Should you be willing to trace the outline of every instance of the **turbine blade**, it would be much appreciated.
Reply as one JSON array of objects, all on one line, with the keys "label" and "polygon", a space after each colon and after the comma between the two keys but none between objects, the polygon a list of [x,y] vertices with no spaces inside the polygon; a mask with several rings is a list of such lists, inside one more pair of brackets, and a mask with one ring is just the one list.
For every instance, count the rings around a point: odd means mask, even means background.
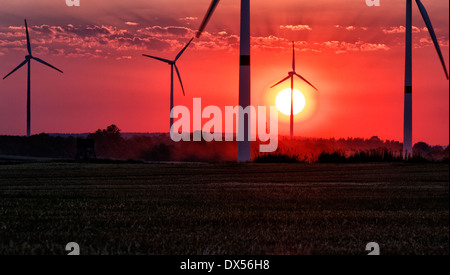
[{"label": "turbine blade", "polygon": [[19,69],[23,66],[29,61],[27,60],[26,60],[23,62],[12,71],[7,75],[2,79],[5,79]]},{"label": "turbine blade", "polygon": [[195,38],[192,38],[187,44],[179,53],[176,57],[175,60],[176,61],[177,61],[188,47],[193,40]]},{"label": "turbine blade", "polygon": [[438,54],[445,73],[447,79],[448,81],[449,77],[445,62],[435,33],[428,14],[425,8],[421,2],[420,0],[416,0],[416,2],[419,8],[421,14],[424,20],[429,32],[432,39],[435,47]]},{"label": "turbine blade", "polygon": [[30,39],[29,35],[27,22],[25,18],[26,33],[27,41],[27,47],[29,55],[32,55],[31,46]]},{"label": "turbine blade", "polygon": [[198,31],[197,32],[196,37],[199,38],[206,27],[213,13],[219,2],[219,0],[212,0],[211,4],[204,18]]},{"label": "turbine blade", "polygon": [[34,57],[31,58],[43,64],[56,70],[62,73],[64,72],[59,69],[44,61],[38,58]]},{"label": "turbine blade", "polygon": [[318,91],[318,89],[303,77],[300,75],[296,73],[295,74],[295,75],[302,79],[304,81],[312,87],[317,91]]},{"label": "turbine blade", "polygon": [[270,87],[271,88],[273,88],[278,85],[289,79],[291,76],[290,75],[288,76],[276,84]]},{"label": "turbine blade", "polygon": [[183,84],[181,78],[180,73],[176,65],[176,63],[174,66],[176,70],[181,86],[183,93],[184,97],[185,96],[185,92]]},{"label": "turbine blade", "polygon": [[157,57],[144,54],[143,55],[143,56],[158,60],[166,63],[171,64],[174,62],[166,59],[165,59]]},{"label": "turbine blade", "polygon": [[295,44],[293,41],[293,62],[292,69],[293,67],[293,72],[295,72]]}]

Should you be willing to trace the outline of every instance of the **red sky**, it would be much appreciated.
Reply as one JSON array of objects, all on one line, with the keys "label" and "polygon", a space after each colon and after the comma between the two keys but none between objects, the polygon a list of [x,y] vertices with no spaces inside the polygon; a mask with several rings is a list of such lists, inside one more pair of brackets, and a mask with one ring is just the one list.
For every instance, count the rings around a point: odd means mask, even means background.
[{"label": "red sky", "polygon": [[[91,132],[115,123],[125,132],[169,132],[169,114],[170,66],[141,56],[143,53],[170,59],[193,37],[211,0],[170,0],[160,1],[128,0],[81,0],[81,8],[68,8],[64,0],[16,1],[2,1],[0,8],[0,74],[4,76],[23,61],[26,51],[23,18],[28,20],[34,55],[63,70],[63,75],[36,63],[32,63],[32,133],[70,133]],[[402,140],[403,124],[404,49],[405,1],[381,1],[381,7],[367,7],[364,0],[349,0],[341,1],[321,0],[311,1],[285,0],[273,1],[252,1],[252,105],[275,105],[276,93],[289,86],[289,82],[271,91],[269,87],[286,76],[291,67],[291,40],[297,43],[297,70],[320,90],[316,94],[300,81],[294,85],[306,95],[308,110],[296,116],[295,132],[297,136],[326,138],[369,137],[376,135],[383,139]],[[239,22],[239,0],[222,0],[201,40],[196,39],[178,62],[186,92],[183,98],[179,84],[175,81],[175,105],[191,106],[193,97],[202,97],[202,105],[233,106],[238,104]],[[413,14],[414,35],[413,64],[413,142],[424,141],[431,144],[449,145],[449,85],[418,9],[414,3]],[[26,130],[26,67],[7,79],[0,81],[0,134],[13,135],[24,135]],[[442,0],[423,0],[436,31],[447,66],[449,58],[449,2]],[[289,134],[289,118],[280,113],[280,134]]]}]

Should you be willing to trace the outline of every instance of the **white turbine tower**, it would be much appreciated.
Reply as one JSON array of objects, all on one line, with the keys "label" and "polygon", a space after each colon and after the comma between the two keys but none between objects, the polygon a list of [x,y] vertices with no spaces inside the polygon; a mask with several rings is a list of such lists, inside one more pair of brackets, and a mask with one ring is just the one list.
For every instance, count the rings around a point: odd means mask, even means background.
[{"label": "white turbine tower", "polygon": [[[404,110],[404,130],[403,153],[404,158],[409,158],[412,154],[412,0],[407,0],[406,7],[406,44],[405,67],[405,87]],[[442,65],[444,69],[447,81],[449,78],[445,62],[441,52],[439,44],[435,33],[428,14],[420,0],[416,0],[416,2],[432,39]]]},{"label": "white turbine tower", "polygon": [[30,87],[31,81],[30,77],[31,71],[31,60],[34,60],[45,65],[54,69],[62,73],[64,72],[60,70],[46,62],[32,55],[30,37],[29,39],[29,34],[28,30],[27,21],[25,20],[26,33],[28,54],[25,58],[25,60],[11,72],[2,79],[5,79],[26,64],[28,64],[28,68],[27,89],[27,136],[29,137],[31,134],[31,85]]},{"label": "white turbine tower", "polygon": [[185,95],[185,91],[182,82],[179,70],[176,64],[176,63],[190,44],[192,42],[193,38],[192,38],[182,50],[181,50],[173,61],[157,57],[144,54],[143,55],[143,56],[158,60],[166,63],[170,65],[171,67],[171,81],[170,102],[170,131],[172,131],[172,128],[174,120],[172,116],[172,112],[174,105],[174,68],[175,68],[183,93],[183,95]]},{"label": "white turbine tower", "polygon": [[293,56],[292,67],[292,71],[288,73],[288,76],[276,84],[271,87],[272,88],[288,80],[289,79],[291,79],[291,90],[290,119],[290,138],[293,139],[294,131],[293,129],[294,125],[294,108],[293,110],[294,102],[294,97],[293,99],[294,91],[294,76],[296,76],[308,84],[317,91],[318,91],[316,87],[315,87],[308,81],[303,77],[297,73],[296,74],[295,59],[295,44],[293,41]]},{"label": "white turbine tower", "polygon": [[[250,104],[251,98],[250,61],[250,0],[241,0],[240,44],[240,66],[239,89],[239,105],[245,110]],[[238,162],[247,162],[251,161],[251,144],[249,134],[250,128],[249,130],[250,114],[244,118],[244,120],[237,123],[244,123],[244,140],[238,142]],[[196,35],[198,39],[204,30],[213,13],[219,2],[219,0],[212,0],[211,4]],[[243,118],[243,113],[238,116]]]}]

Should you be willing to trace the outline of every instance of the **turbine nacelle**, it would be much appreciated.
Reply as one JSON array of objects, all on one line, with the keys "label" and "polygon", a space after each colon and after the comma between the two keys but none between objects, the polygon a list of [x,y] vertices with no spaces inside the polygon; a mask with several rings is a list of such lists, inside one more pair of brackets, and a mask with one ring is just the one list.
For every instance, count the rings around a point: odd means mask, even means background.
[{"label": "turbine nacelle", "polygon": [[176,60],[170,60],[162,58],[149,55],[143,54],[144,57],[152,58],[153,59],[158,60],[167,64],[171,66],[172,70],[172,74],[173,72],[174,67],[177,74],[183,93],[183,95],[185,95],[185,91],[184,88],[179,71],[178,67],[177,67],[176,63],[181,56],[191,43],[192,42],[194,38],[193,37],[177,55],[175,59]]},{"label": "turbine nacelle", "polygon": [[29,61],[29,60],[33,58],[31,55],[27,55],[26,57],[25,55],[25,60]]},{"label": "turbine nacelle", "polygon": [[295,76],[299,78],[317,91],[319,90],[302,76],[295,71],[295,54],[294,41],[293,43],[293,67],[293,71],[289,72],[288,71],[288,76],[277,83],[274,85],[270,87],[273,88],[286,81],[290,79],[293,81],[293,80]]}]

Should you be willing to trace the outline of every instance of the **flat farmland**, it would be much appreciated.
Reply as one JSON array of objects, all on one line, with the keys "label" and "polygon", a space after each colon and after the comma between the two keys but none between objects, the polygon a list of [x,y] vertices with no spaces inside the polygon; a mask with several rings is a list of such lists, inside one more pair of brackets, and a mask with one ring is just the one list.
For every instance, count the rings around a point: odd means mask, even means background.
[{"label": "flat farmland", "polygon": [[443,164],[249,164],[159,163],[128,164],[36,163],[9,164],[3,162],[0,166],[0,254],[66,254],[65,245],[70,242],[78,242],[82,254],[173,255],[351,255],[364,255],[367,242],[378,242],[382,254],[449,254],[449,164]]}]

